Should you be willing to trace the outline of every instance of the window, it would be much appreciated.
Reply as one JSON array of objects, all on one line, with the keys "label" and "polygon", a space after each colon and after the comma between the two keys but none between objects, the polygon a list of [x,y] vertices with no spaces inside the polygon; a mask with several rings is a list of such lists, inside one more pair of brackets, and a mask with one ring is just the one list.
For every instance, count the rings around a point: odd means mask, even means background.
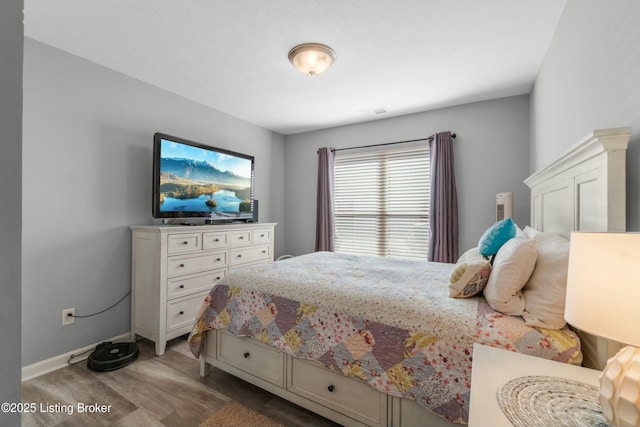
[{"label": "window", "polygon": [[335,252],[427,258],[429,235],[430,169],[428,143],[417,144],[403,144],[392,147],[388,146],[365,151],[359,150],[336,151],[335,166]]}]

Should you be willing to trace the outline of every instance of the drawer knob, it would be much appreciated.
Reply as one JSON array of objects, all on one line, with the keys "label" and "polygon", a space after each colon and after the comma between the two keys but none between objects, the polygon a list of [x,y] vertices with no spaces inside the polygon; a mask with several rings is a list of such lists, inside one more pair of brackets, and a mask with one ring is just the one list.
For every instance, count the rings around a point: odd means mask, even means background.
[{"label": "drawer knob", "polygon": [[243,240],[244,238],[244,236],[240,236],[239,239],[239,240]]},{"label": "drawer knob", "polygon": [[329,392],[333,392],[335,389],[334,385],[329,385],[327,388]]},{"label": "drawer knob", "polygon": [[266,252],[266,250],[263,250],[262,253],[265,254]]},{"label": "drawer knob", "polygon": [[179,264],[180,269],[181,268],[184,268],[185,265],[182,263],[183,264]]},{"label": "drawer knob", "polygon": [[238,253],[237,258],[241,258],[242,256],[243,255],[239,254]]},{"label": "drawer knob", "polygon": [[188,245],[188,241],[183,241],[182,245],[183,244],[184,245]]},{"label": "drawer knob", "polygon": [[216,261],[219,262],[221,261],[221,258],[217,258]]},{"label": "drawer knob", "polygon": [[261,234],[260,237],[265,237],[265,235],[263,234]]},{"label": "drawer knob", "polygon": [[180,285],[179,286],[180,289],[184,289],[184,285],[182,284]]},{"label": "drawer knob", "polygon": [[184,315],[184,311],[181,310],[179,313],[179,315]]},{"label": "drawer knob", "polygon": [[243,354],[244,358],[248,358],[250,357],[250,353],[248,352],[246,352]]},{"label": "drawer knob", "polygon": [[213,240],[215,241],[213,242],[219,242],[220,241],[219,238],[217,238]]}]

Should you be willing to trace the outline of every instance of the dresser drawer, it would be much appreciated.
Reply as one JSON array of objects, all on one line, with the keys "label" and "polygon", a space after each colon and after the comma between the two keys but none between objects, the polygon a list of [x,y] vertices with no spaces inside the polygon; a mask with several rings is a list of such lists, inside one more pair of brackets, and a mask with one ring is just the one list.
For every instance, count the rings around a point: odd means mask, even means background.
[{"label": "dresser drawer", "polygon": [[212,269],[224,267],[227,265],[227,255],[225,250],[220,252],[211,252],[203,254],[194,255],[176,256],[168,257],[167,270],[168,277],[174,277],[180,275],[188,274]]},{"label": "dresser drawer", "polygon": [[178,277],[168,280],[167,298],[172,299],[188,295],[195,292],[210,291],[215,284],[226,275],[226,268],[215,270],[202,274],[196,274]]},{"label": "dresser drawer", "polygon": [[194,320],[208,292],[201,293],[191,297],[174,300],[167,302],[167,316],[166,321],[167,332],[169,332],[185,327],[190,329],[193,326]]},{"label": "dresser drawer", "polygon": [[251,242],[252,244],[256,244],[269,243],[271,240],[271,231],[268,229],[263,229],[259,230],[255,230],[251,232]]},{"label": "dresser drawer", "polygon": [[203,234],[203,241],[202,245],[204,250],[208,250],[222,248],[226,248],[228,245],[228,232],[208,232]]},{"label": "dresser drawer", "polygon": [[174,254],[191,252],[200,251],[202,248],[202,244],[201,240],[202,236],[202,233],[186,233],[182,234],[173,234],[167,236],[168,244],[167,250],[168,254]]},{"label": "dresser drawer", "polygon": [[232,247],[237,246],[249,245],[251,242],[251,233],[250,229],[245,231],[234,231],[230,232],[230,244]]},{"label": "dresser drawer", "polygon": [[239,264],[271,259],[270,249],[270,245],[263,245],[259,246],[254,246],[243,248],[230,249],[230,265],[235,265]]},{"label": "dresser drawer", "polygon": [[284,387],[284,372],[285,354],[279,350],[265,345],[254,339],[246,337],[237,337],[227,332],[222,331],[219,335],[220,342],[219,349],[217,356],[218,359],[255,376],[278,386]]},{"label": "dresser drawer", "polygon": [[229,273],[233,273],[237,271],[240,271],[245,269],[257,267],[270,264],[271,259],[266,259],[258,261],[249,263],[237,264],[229,267]]},{"label": "dresser drawer", "polygon": [[387,417],[387,396],[379,392],[367,384],[329,371],[320,365],[289,356],[290,372],[287,389],[292,392],[349,416],[370,426],[386,425]]}]

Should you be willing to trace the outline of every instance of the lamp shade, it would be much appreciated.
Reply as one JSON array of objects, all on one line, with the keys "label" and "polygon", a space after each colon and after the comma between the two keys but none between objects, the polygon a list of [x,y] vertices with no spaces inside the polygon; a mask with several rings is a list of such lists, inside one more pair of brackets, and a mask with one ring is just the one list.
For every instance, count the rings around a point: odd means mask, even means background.
[{"label": "lamp shade", "polygon": [[328,46],[318,43],[306,43],[294,47],[289,52],[288,57],[291,62],[300,72],[311,76],[315,76],[320,74],[327,70],[336,59],[335,52]]},{"label": "lamp shade", "polygon": [[566,295],[565,318],[568,323],[586,332],[640,348],[640,233],[596,233],[574,232],[571,236]]}]

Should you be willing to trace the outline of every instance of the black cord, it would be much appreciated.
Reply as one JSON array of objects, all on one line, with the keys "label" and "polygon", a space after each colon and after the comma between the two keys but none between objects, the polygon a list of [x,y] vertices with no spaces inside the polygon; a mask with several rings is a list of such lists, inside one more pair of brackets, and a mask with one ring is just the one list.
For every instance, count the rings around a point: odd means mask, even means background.
[{"label": "black cord", "polygon": [[78,354],[72,354],[69,358],[67,362],[70,365],[72,365],[83,362],[86,359],[77,360],[73,360],[76,359],[87,353],[95,350],[95,348],[91,348],[93,349],[90,349]]},{"label": "black cord", "polygon": [[111,309],[120,303],[128,296],[132,293],[130,289],[121,299],[114,304],[107,308],[101,311],[92,314],[86,315],[76,315],[68,314],[69,317],[80,318],[86,318],[98,315],[103,313]]},{"label": "black cord", "polygon": [[[86,318],[98,315],[103,313],[113,308],[124,300],[128,296],[132,293],[130,289],[123,297],[114,304],[107,308],[98,312],[92,314],[86,315],[73,315],[69,313],[68,316],[75,318]],[[77,354],[72,354],[69,358],[67,362],[70,366],[81,362],[86,359],[77,360],[73,360],[80,357],[89,352],[93,351],[97,349],[97,347],[85,351],[81,353]]]}]

